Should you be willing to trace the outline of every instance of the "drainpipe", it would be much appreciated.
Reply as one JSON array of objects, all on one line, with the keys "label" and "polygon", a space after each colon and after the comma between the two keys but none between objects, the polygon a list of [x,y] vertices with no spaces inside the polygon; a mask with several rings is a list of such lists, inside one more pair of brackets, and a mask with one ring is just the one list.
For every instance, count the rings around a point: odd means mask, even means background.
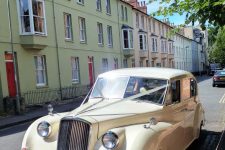
[{"label": "drainpipe", "polygon": [[60,62],[59,55],[59,48],[57,34],[56,24],[55,9],[55,2],[56,1],[52,0],[53,14],[54,26],[55,36],[56,48],[57,60],[58,74],[59,85],[60,91],[60,98],[62,101],[63,96],[62,98],[62,88],[61,77],[60,64],[59,60]]},{"label": "drainpipe", "polygon": [[19,115],[20,111],[20,103],[19,92],[18,77],[17,72],[16,61],[14,51],[13,40],[12,25],[11,16],[10,5],[9,0],[7,0],[8,14],[9,22],[10,38],[11,51],[13,56],[13,62],[14,74],[16,89],[16,113],[18,113]]},{"label": "drainpipe", "polygon": [[120,54],[121,64],[121,68],[123,68],[123,54],[122,50],[121,37],[122,36],[121,33],[120,23],[119,18],[120,18],[119,9],[119,2],[118,1],[120,0],[117,0],[117,12],[118,22],[119,36],[120,50]]}]

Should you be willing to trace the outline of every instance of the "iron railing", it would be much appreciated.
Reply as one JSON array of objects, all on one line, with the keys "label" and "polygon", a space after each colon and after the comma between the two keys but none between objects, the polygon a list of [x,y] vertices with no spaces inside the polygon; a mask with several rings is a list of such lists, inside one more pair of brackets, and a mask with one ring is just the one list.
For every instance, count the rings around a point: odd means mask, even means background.
[{"label": "iron railing", "polygon": [[24,98],[25,105],[33,105],[44,104],[50,102],[59,102],[64,100],[73,99],[78,97],[85,96],[88,92],[90,90],[90,86],[88,85],[82,85],[80,86],[75,86],[65,87],[61,88],[61,91],[59,88],[51,89],[41,89],[33,90],[22,93],[22,97]]}]

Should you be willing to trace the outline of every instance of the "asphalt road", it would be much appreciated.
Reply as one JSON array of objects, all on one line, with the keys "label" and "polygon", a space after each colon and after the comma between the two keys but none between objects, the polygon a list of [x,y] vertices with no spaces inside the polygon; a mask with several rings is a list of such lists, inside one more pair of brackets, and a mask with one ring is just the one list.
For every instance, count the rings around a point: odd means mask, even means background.
[{"label": "asphalt road", "polygon": [[[206,120],[206,124],[203,129],[200,139],[195,141],[188,149],[189,150],[214,150],[219,140],[220,135],[225,126],[225,87],[214,87],[214,89],[211,85],[211,77],[205,76],[198,78],[199,86],[199,91],[200,99],[203,104],[205,111]],[[30,122],[23,124],[5,129],[4,130],[0,130],[0,150],[20,150],[21,146],[22,139],[26,129],[32,123]],[[223,96],[224,94],[224,99],[222,98]]]}]

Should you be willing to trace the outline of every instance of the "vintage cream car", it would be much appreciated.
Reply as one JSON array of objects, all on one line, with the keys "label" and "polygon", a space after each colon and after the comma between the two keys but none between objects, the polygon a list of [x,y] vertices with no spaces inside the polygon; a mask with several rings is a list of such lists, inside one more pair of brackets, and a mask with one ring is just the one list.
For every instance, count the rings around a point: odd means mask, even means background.
[{"label": "vintage cream car", "polygon": [[194,77],[191,73],[181,70],[157,68],[134,68],[132,69],[121,69],[108,72],[99,75],[93,87],[80,107],[70,112],[66,113],[54,114],[43,117],[37,120],[30,126],[25,134],[22,144],[22,150],[113,150],[182,150],[187,148],[193,141],[199,137],[201,128],[204,124],[204,111],[198,97],[197,83]]}]

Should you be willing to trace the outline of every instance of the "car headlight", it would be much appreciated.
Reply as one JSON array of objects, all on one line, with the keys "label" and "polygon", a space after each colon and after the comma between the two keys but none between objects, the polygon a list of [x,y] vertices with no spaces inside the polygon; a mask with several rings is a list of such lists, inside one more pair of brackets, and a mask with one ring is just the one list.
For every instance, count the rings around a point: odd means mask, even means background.
[{"label": "car headlight", "polygon": [[39,135],[39,136],[44,137],[48,137],[50,135],[51,131],[51,127],[49,123],[45,121],[43,121],[40,123],[39,124],[37,127],[37,131]]},{"label": "car headlight", "polygon": [[119,142],[118,137],[115,133],[111,132],[107,132],[107,133],[103,135],[102,140],[103,146],[107,149],[111,149],[115,148],[118,144]]}]

